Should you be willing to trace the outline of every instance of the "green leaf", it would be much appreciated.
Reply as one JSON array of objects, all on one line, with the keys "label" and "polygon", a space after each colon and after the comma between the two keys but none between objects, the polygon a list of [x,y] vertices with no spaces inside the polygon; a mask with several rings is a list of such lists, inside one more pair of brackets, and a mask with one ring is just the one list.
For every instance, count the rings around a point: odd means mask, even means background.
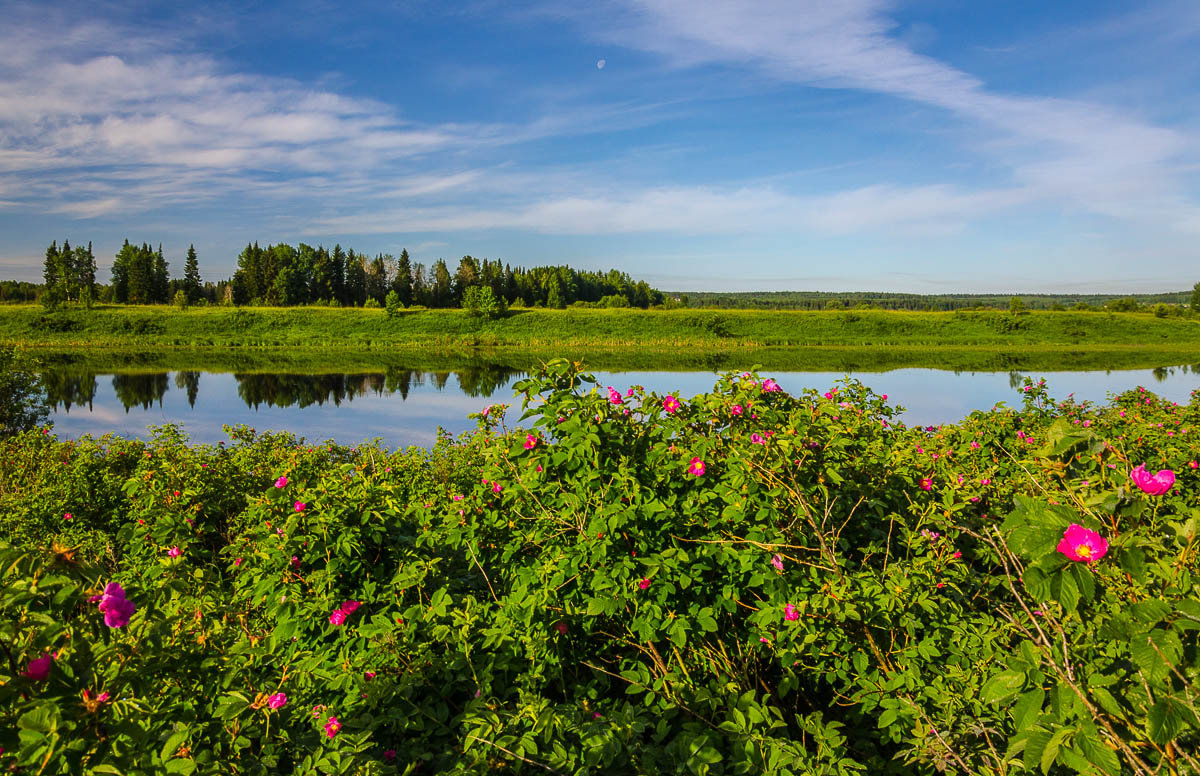
[{"label": "green leaf", "polygon": [[1121,766],[1115,751],[1101,740],[1086,731],[1082,731],[1075,739],[1074,743],[1080,749],[1090,762],[1099,772],[1113,776],[1119,776],[1121,772]]},{"label": "green leaf", "polygon": [[1058,730],[1048,741],[1041,754],[1040,761],[1040,767],[1044,775],[1048,774],[1050,769],[1057,757],[1062,743],[1073,731],[1073,729],[1064,727]]},{"label": "green leaf", "polygon": [[1023,731],[1032,725],[1039,716],[1045,700],[1045,692],[1041,687],[1036,687],[1023,694],[1012,708],[1012,715],[1017,733]]},{"label": "green leaf", "polygon": [[1157,628],[1137,635],[1133,638],[1130,644],[1131,655],[1134,661],[1145,673],[1149,681],[1157,683],[1168,675],[1172,667],[1178,665],[1182,654],[1182,645],[1178,636],[1173,631]]},{"label": "green leaf", "polygon": [[188,731],[185,729],[176,731],[169,736],[159,752],[159,759],[164,762],[168,762],[175,754],[188,737]]},{"label": "green leaf", "polygon": [[1058,601],[1065,611],[1070,612],[1075,610],[1078,604],[1080,596],[1079,588],[1074,575],[1067,569],[1051,578],[1051,592],[1054,599]]},{"label": "green leaf", "polygon": [[992,677],[982,687],[980,693],[980,699],[986,703],[995,703],[1013,696],[1019,692],[1026,680],[1025,674],[1017,671],[1006,671]]},{"label": "green leaf", "polygon": [[1148,731],[1152,740],[1159,745],[1164,745],[1178,736],[1185,726],[1193,725],[1197,722],[1185,703],[1172,696],[1161,696],[1147,714]]}]

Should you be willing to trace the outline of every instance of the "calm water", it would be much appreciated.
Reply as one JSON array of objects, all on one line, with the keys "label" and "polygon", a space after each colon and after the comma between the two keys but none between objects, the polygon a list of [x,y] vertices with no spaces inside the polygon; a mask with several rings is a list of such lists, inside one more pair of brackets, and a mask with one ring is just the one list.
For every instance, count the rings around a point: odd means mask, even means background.
[{"label": "calm water", "polygon": [[[314,441],[330,439],[350,445],[379,436],[388,447],[432,444],[439,426],[456,434],[475,425],[466,416],[492,403],[513,401],[511,386],[525,374],[503,369],[476,368],[457,372],[427,372],[392,370],[386,373],[317,375],[180,372],[149,374],[109,374],[49,373],[45,376],[55,409],[52,419],[59,437],[74,437],[112,432],[125,436],[148,437],[147,426],[179,422],[194,442],[211,442],[227,439],[221,424],[246,424],[260,430],[285,430]],[[1015,372],[957,372],[928,369],[901,369],[883,373],[862,373],[854,376],[907,410],[902,419],[911,424],[934,424],[958,421],[975,409],[989,409],[998,402],[1020,405],[1017,388],[1025,374]],[[1168,399],[1186,404],[1193,389],[1200,388],[1200,372],[1182,366],[1146,370],[1035,373],[1028,376],[1045,378],[1053,397],[1104,402],[1107,396],[1141,385]],[[603,386],[641,385],[661,393],[677,390],[685,397],[711,390],[718,375],[704,372],[594,372]],[[826,390],[845,373],[787,372],[772,374],[785,390],[798,392],[807,386]]]}]

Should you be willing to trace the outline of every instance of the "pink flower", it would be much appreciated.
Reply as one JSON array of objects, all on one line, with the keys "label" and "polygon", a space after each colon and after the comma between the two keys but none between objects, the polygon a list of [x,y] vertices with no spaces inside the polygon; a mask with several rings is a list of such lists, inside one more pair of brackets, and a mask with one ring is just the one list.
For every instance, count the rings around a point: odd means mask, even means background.
[{"label": "pink flower", "polygon": [[772,379],[767,377],[762,384],[762,390],[765,392],[779,392],[783,389]]},{"label": "pink flower", "polygon": [[1146,493],[1153,496],[1162,495],[1168,492],[1174,484],[1176,478],[1174,472],[1168,469],[1161,470],[1153,475],[1148,473],[1143,463],[1131,471],[1130,477],[1139,488]]},{"label": "pink flower", "polygon": [[286,705],[287,701],[287,696],[283,693],[275,693],[268,698],[267,703],[268,707],[272,709],[279,709]]},{"label": "pink flower", "polygon": [[650,580],[647,578],[642,578],[638,583],[638,588],[642,590],[648,589],[650,585]]},{"label": "pink flower", "polygon": [[731,414],[735,416],[741,416],[743,413],[743,407],[740,405],[733,405],[731,409]]},{"label": "pink flower", "polygon": [[397,754],[395,749],[388,749],[383,752],[383,756],[385,760],[390,762],[395,760]]},{"label": "pink flower", "polygon": [[301,566],[301,562],[298,556],[291,556],[291,566],[294,570],[298,570]]},{"label": "pink flower", "polygon": [[347,616],[346,612],[339,608],[332,612],[329,617],[329,622],[335,626],[340,626],[344,624]]},{"label": "pink flower", "polygon": [[568,631],[568,626],[564,621],[560,621],[554,624],[555,630],[561,635],[567,635]]},{"label": "pink flower", "polygon": [[524,449],[528,450],[533,449],[537,445],[538,439],[537,435],[531,434],[527,434],[524,443]]},{"label": "pink flower", "polygon": [[614,405],[619,405],[623,404],[623,398],[618,390],[610,386],[608,389],[608,394],[609,402]]},{"label": "pink flower", "polygon": [[1197,460],[1193,460],[1189,462],[1189,467],[1192,469],[1196,469],[1200,466],[1200,462],[1196,461]]},{"label": "pink flower", "polygon": [[927,491],[931,490],[933,481],[932,478],[923,478],[920,485],[922,489]]},{"label": "pink flower", "polygon": [[1063,538],[1057,546],[1056,550],[1067,556],[1070,560],[1091,563],[1101,559],[1108,551],[1108,542],[1096,532],[1085,528],[1079,524],[1073,523],[1065,530]]},{"label": "pink flower", "polygon": [[752,433],[750,438],[751,444],[766,445],[766,439],[757,433]]},{"label": "pink flower", "polygon": [[365,671],[364,676],[366,681],[371,681],[376,677],[377,673],[373,671]]},{"label": "pink flower", "polygon": [[130,618],[136,611],[136,605],[126,599],[126,595],[122,587],[116,581],[107,585],[103,594],[90,598],[89,602],[98,602],[98,610],[104,614],[105,624],[109,627],[123,627],[128,624]]},{"label": "pink flower", "polygon": [[303,512],[306,508],[306,503],[299,501],[294,501],[294,511],[299,512]]},{"label": "pink flower", "polygon": [[274,487],[278,489],[284,488],[288,483],[288,478],[285,476],[281,476],[274,482]]},{"label": "pink flower", "polygon": [[783,570],[783,562],[782,558],[780,554],[774,554],[771,560],[772,565],[777,571],[782,572]]},{"label": "pink flower", "polygon": [[31,660],[27,669],[21,674],[32,681],[43,681],[48,678],[53,661],[52,657],[44,653],[42,656]]},{"label": "pink flower", "polygon": [[167,553],[170,558],[178,558],[181,554],[181,550],[176,546],[172,546]]},{"label": "pink flower", "polygon": [[789,603],[785,607],[785,620],[792,621],[798,620],[800,616],[799,612],[793,604]]},{"label": "pink flower", "polygon": [[976,441],[972,441],[970,444],[971,449],[979,449],[980,447],[979,443]]},{"label": "pink flower", "polygon": [[678,410],[680,406],[680,403],[677,397],[673,396],[668,396],[663,399],[662,406],[667,413],[672,414]]},{"label": "pink flower", "polygon": [[64,515],[64,519],[68,521],[72,520],[73,516],[71,512],[66,512]]},{"label": "pink flower", "polygon": [[356,600],[348,600],[343,603],[340,608],[348,615],[351,614],[359,608],[361,604]]},{"label": "pink flower", "polygon": [[704,475],[705,471],[705,462],[698,457],[693,457],[689,464],[688,473],[698,477]]},{"label": "pink flower", "polygon": [[234,564],[235,567],[240,567],[244,559],[240,557],[235,559]]},{"label": "pink flower", "polygon": [[336,716],[330,716],[324,726],[324,730],[327,738],[331,739],[335,737],[342,727]]},{"label": "pink flower", "polygon": [[85,703],[94,703],[98,705],[108,702],[112,696],[106,691],[102,692],[97,695],[93,696],[89,690],[86,689],[82,691],[82,696]]}]

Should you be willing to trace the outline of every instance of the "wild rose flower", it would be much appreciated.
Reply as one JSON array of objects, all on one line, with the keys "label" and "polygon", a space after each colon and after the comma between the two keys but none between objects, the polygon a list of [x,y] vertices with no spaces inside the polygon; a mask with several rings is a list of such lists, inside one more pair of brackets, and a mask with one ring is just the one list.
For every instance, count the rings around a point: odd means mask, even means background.
[{"label": "wild rose flower", "polygon": [[287,701],[287,696],[283,693],[277,693],[270,696],[267,701],[267,706],[272,709],[279,709],[286,705]]},{"label": "wild rose flower", "polygon": [[642,590],[648,589],[650,585],[650,580],[647,578],[642,578],[638,583],[638,588]]},{"label": "wild rose flower", "polygon": [[614,405],[619,405],[623,404],[623,398],[618,390],[610,386],[608,389],[608,398],[610,403]]},{"label": "wild rose flower", "polygon": [[792,604],[788,603],[785,607],[785,620],[790,621],[798,620],[800,616],[798,609]]},{"label": "wild rose flower", "polygon": [[344,624],[347,616],[346,612],[339,608],[333,611],[328,618],[330,623],[335,626],[340,626]]},{"label": "wild rose flower", "polygon": [[704,475],[705,471],[705,462],[698,457],[693,457],[689,464],[688,473],[698,477]]},{"label": "wild rose flower", "polygon": [[285,476],[281,476],[274,482],[274,487],[278,489],[284,488],[288,483],[288,478]]},{"label": "wild rose flower", "polygon": [[502,492],[502,487],[499,482],[495,482],[492,486],[492,492],[498,494]]},{"label": "wild rose flower", "polygon": [[303,512],[306,508],[306,503],[299,501],[294,501],[294,511],[299,512]]},{"label": "wild rose flower", "polygon": [[116,581],[107,585],[103,594],[91,598],[88,602],[98,602],[98,610],[104,614],[105,624],[109,627],[123,627],[129,623],[130,618],[136,611],[136,605],[127,599],[123,589]]},{"label": "wild rose flower", "polygon": [[358,600],[348,600],[343,603],[340,608],[348,615],[351,614],[359,608],[361,604]]},{"label": "wild rose flower", "polygon": [[243,561],[243,558],[239,557],[234,560],[234,566],[239,568]]},{"label": "wild rose flower", "polygon": [[66,512],[64,515],[64,519],[68,521],[70,521],[74,518],[71,512]]},{"label": "wild rose flower", "polygon": [[672,414],[678,410],[680,406],[680,403],[677,397],[669,395],[663,399],[662,406],[667,413]]},{"label": "wild rose flower", "polygon": [[528,450],[533,449],[537,445],[538,439],[537,435],[531,434],[527,434],[524,443],[524,449]]},{"label": "wild rose flower", "polygon": [[1156,496],[1165,494],[1170,490],[1176,479],[1174,472],[1168,469],[1161,470],[1152,476],[1142,464],[1131,471],[1130,477],[1139,488],[1149,495]]},{"label": "wild rose flower", "polygon": [[925,478],[921,480],[921,488],[927,491],[931,490],[933,481],[932,478]]},{"label": "wild rose flower", "polygon": [[377,673],[373,671],[364,671],[364,677],[366,681],[371,681],[376,677]]},{"label": "wild rose flower", "polygon": [[336,716],[331,715],[324,726],[324,730],[327,738],[331,739],[335,737],[342,727]]},{"label": "wild rose flower", "polygon": [[167,555],[171,558],[176,558],[180,556],[181,552],[180,548],[176,546],[172,546],[167,552]]},{"label": "wild rose flower", "polygon": [[42,656],[31,660],[28,667],[21,675],[33,681],[43,681],[48,678],[53,661],[53,659],[50,655],[44,654]]},{"label": "wild rose flower", "polygon": [[777,571],[782,572],[783,570],[783,560],[781,554],[776,554],[772,556],[771,563],[772,565]]},{"label": "wild rose flower", "polygon": [[758,433],[752,433],[750,438],[751,444],[766,445],[766,439]]},{"label": "wild rose flower", "polygon": [[568,631],[568,625],[564,621],[560,621],[554,624],[555,630],[561,635],[567,635]]},{"label": "wild rose flower", "polygon": [[762,382],[762,390],[765,392],[779,392],[783,389],[772,379],[768,378]]},{"label": "wild rose flower", "polygon": [[301,562],[298,556],[293,555],[290,562],[291,566],[294,570],[298,570],[301,566]]},{"label": "wild rose flower", "polygon": [[1072,523],[1066,530],[1056,549],[1073,561],[1091,563],[1100,559],[1107,553],[1108,543],[1101,535],[1076,523]]},{"label": "wild rose flower", "polygon": [[744,411],[743,407],[740,405],[733,405],[731,409],[731,414],[735,416],[741,416]]}]

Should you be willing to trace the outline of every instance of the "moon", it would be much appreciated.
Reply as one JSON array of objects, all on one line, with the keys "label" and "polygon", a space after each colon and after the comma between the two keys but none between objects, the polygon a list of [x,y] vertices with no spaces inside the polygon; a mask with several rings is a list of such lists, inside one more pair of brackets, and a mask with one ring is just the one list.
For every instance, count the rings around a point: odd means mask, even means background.
[{"label": "moon", "polygon": [[606,59],[599,59],[596,64],[597,70],[603,70],[606,64]]}]

